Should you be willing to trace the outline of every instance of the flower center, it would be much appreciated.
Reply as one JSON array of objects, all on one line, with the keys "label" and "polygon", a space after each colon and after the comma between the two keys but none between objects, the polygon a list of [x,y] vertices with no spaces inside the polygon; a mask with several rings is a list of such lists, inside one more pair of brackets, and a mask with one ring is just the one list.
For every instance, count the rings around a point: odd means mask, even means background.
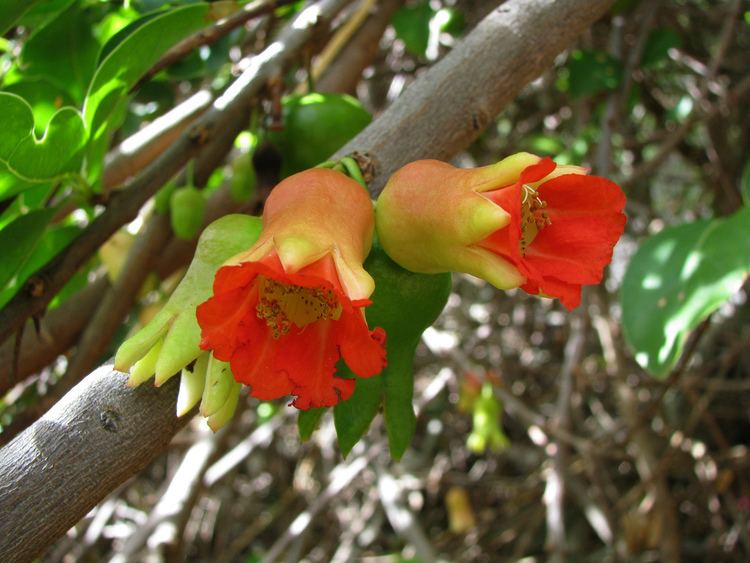
[{"label": "flower center", "polygon": [[274,339],[278,339],[289,332],[292,323],[300,328],[318,320],[338,320],[342,312],[342,307],[333,291],[329,289],[311,288],[292,285],[286,285],[265,276],[258,276],[259,301],[256,307],[257,317],[265,321],[271,331]]},{"label": "flower center", "polygon": [[539,197],[537,190],[528,184],[523,184],[522,187],[521,237],[520,244],[520,251],[522,255],[525,255],[527,249],[539,232],[547,226],[551,225],[551,220],[545,210],[547,203]]}]

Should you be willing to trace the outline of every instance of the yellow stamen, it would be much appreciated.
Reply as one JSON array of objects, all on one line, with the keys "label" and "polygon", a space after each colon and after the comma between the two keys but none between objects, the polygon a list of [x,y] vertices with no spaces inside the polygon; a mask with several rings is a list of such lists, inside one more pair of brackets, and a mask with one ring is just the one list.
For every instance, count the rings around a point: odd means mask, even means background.
[{"label": "yellow stamen", "polygon": [[537,235],[542,229],[551,224],[551,220],[545,210],[547,203],[539,197],[538,192],[535,188],[527,184],[522,184],[522,206],[520,251],[522,255],[525,255],[527,249]]},{"label": "yellow stamen", "polygon": [[333,291],[329,289],[310,288],[293,285],[286,285],[274,280],[260,275],[258,279],[259,299],[256,309],[257,317],[265,321],[271,330],[273,338],[277,339],[289,332],[292,323],[301,329],[312,322],[322,320],[338,320],[342,312],[342,307]]}]

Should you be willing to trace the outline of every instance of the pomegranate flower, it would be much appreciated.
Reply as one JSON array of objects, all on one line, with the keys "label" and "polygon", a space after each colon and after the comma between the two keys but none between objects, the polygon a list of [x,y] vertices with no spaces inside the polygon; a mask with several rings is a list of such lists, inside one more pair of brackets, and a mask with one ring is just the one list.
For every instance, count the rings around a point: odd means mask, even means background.
[{"label": "pomegranate flower", "polygon": [[626,219],[623,213],[625,198],[620,188],[605,178],[587,175],[584,167],[556,165],[553,160],[519,152],[493,165],[472,169],[459,169],[441,161],[426,160],[409,163],[394,174],[379,197],[376,208],[376,223],[379,238],[385,251],[404,268],[423,273],[455,271],[468,273],[484,279],[500,289],[520,287],[531,294],[559,298],[566,308],[573,309],[580,303],[581,285],[600,283],[604,267],[611,261],[612,249],[624,230]]},{"label": "pomegranate flower", "polygon": [[377,375],[385,365],[385,332],[381,329],[369,330],[363,313],[375,284],[361,265],[371,247],[374,228],[372,204],[366,191],[357,183],[339,172],[325,169],[312,169],[290,176],[274,188],[265,204],[262,235],[251,248],[229,260],[217,273],[213,288],[215,294],[197,308],[197,318],[202,330],[201,348],[211,351],[220,360],[229,362],[235,379],[251,387],[251,395],[262,400],[269,400],[288,395],[297,395],[292,404],[299,409],[330,406],[348,398],[354,390],[355,381],[335,376],[335,365],[341,357],[355,375],[363,377]]}]

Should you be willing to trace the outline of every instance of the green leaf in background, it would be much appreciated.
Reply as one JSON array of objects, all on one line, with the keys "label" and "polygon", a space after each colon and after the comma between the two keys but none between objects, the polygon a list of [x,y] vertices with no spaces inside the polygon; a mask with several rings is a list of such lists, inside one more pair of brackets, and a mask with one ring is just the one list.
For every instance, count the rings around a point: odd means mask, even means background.
[{"label": "green leaf in background", "polygon": [[80,168],[86,136],[81,114],[75,108],[67,107],[60,110],[54,114],[48,125],[42,138],[38,141],[32,132],[20,142],[7,164],[9,169],[23,179],[31,181],[46,181],[53,180],[67,173],[76,172]]},{"label": "green leaf in background", "polygon": [[0,4],[0,36],[4,35],[16,22],[19,19],[36,4],[38,4],[40,0],[3,0]]},{"label": "green leaf in background", "polygon": [[681,47],[682,41],[679,33],[671,28],[665,27],[653,30],[649,36],[644,48],[641,59],[641,66],[646,67],[653,66],[667,59],[669,49]]},{"label": "green leaf in background", "polygon": [[44,266],[73,241],[80,232],[80,228],[74,225],[63,225],[48,229],[41,238],[26,262],[18,271],[10,284],[0,291],[0,307],[2,307],[22,288],[24,283],[37,271]]},{"label": "green leaf in background", "polygon": [[76,2],[60,14],[55,19],[32,35],[25,43],[21,55],[23,74],[28,77],[43,77],[68,93],[75,101],[76,106],[81,104],[95,68],[99,45],[92,35],[92,25],[84,12]]},{"label": "green leaf in background", "polygon": [[83,114],[90,137],[89,163],[92,179],[96,180],[99,176],[109,133],[119,126],[124,116],[123,107],[127,101],[130,90],[164,53],[181,40],[240,8],[235,2],[215,2],[210,4],[203,2],[177,8],[156,16],[145,16],[149,20],[140,26],[137,21],[131,24],[138,27],[126,36],[106,57],[97,69],[89,88],[84,105]]},{"label": "green leaf in background", "polygon": [[298,429],[301,441],[306,441],[310,439],[313,433],[317,428],[322,417],[328,409],[324,407],[322,408],[315,408],[304,411],[300,411],[298,415]]},{"label": "green leaf in background", "polygon": [[42,138],[37,140],[34,134],[34,119],[31,106],[17,95],[0,92],[0,113],[3,117],[4,130],[0,140],[0,161],[6,165],[8,170],[24,180],[35,182],[53,180],[67,173],[73,172],[79,169],[86,137],[81,114],[75,108],[65,107],[56,112],[50,120]]},{"label": "green leaf in background", "polygon": [[525,137],[521,142],[521,148],[528,151],[541,156],[555,156],[566,150],[566,144],[560,137],[547,134],[535,134]]},{"label": "green leaf in background", "polygon": [[604,51],[594,50],[574,50],[571,54],[567,67],[569,72],[567,88],[573,99],[597,94],[604,91],[617,89],[621,83],[623,70],[620,61]]},{"label": "green leaf in background", "polygon": [[30,259],[41,239],[48,224],[54,213],[54,209],[47,208],[33,211],[19,217],[0,230],[0,246],[3,250],[3,257],[0,263],[0,290],[5,290],[8,285],[12,283],[17,274]]},{"label": "green leaf in background", "polygon": [[178,8],[152,18],[129,35],[104,59],[95,74],[86,97],[84,112],[85,120],[93,135],[99,135],[106,126],[107,118],[119,102],[127,96],[129,90],[167,50],[189,35],[196,32],[228,14],[231,8],[238,9],[233,2],[217,2],[212,4],[198,3]]},{"label": "green leaf in background", "polygon": [[444,7],[437,11],[434,17],[439,25],[440,31],[447,33],[455,37],[461,36],[465,28],[465,19],[462,11],[456,8],[448,8]]},{"label": "green leaf in background", "polygon": [[62,106],[72,106],[76,103],[66,90],[43,78],[23,79],[4,88],[5,92],[18,95],[22,98],[31,106],[35,125],[35,132],[40,138],[52,117]]},{"label": "green leaf in background", "polygon": [[58,14],[66,10],[70,5],[80,0],[45,0],[41,2],[32,0],[33,7],[22,17],[18,23],[31,30],[36,31],[40,29],[56,18]]},{"label": "green leaf in background", "polygon": [[740,181],[740,191],[743,201],[746,206],[750,206],[750,159],[748,159],[744,166]]},{"label": "green leaf in background", "polygon": [[734,294],[738,291],[750,271],[750,208],[744,208],[727,219],[704,220],[669,228],[646,240],[633,257],[624,278],[621,293],[622,319],[625,335],[635,354],[636,361],[645,369],[657,377],[664,377],[679,359],[690,331]]},{"label": "green leaf in background", "polygon": [[0,162],[0,202],[8,199],[20,193],[37,184],[19,179],[19,178],[7,170],[6,165]]},{"label": "green leaf in background", "polygon": [[394,14],[391,22],[396,33],[397,38],[404,42],[406,49],[412,54],[418,56],[424,56],[428,47],[430,31],[429,27],[431,19],[434,17],[436,12],[431,8],[429,2],[422,2],[412,6],[404,6],[398,9]]},{"label": "green leaf in background", "polygon": [[13,152],[23,139],[34,133],[34,118],[30,106],[23,99],[16,95],[0,92],[0,114],[3,120],[3,130],[0,136],[0,161],[7,162],[10,158]]}]

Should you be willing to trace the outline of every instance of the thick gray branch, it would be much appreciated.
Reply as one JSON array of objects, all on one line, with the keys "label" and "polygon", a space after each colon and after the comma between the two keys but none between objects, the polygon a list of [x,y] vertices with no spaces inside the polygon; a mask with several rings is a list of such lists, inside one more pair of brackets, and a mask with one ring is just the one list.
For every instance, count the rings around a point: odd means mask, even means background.
[{"label": "thick gray branch", "polygon": [[0,451],[0,560],[7,563],[31,560],[84,516],[99,501],[119,485],[149,464],[167,445],[176,431],[188,421],[189,417],[178,419],[174,413],[178,385],[177,377],[159,389],[148,384],[134,390],[127,387],[125,375],[112,371],[111,366],[103,366],[92,373],[33,425]]},{"label": "thick gray branch", "polygon": [[467,146],[489,125],[502,108],[515,98],[523,87],[550,67],[555,57],[609,8],[613,0],[509,0],[489,14],[452,52],[415,82],[379,119],[339,151],[340,156],[355,151],[367,152],[374,158],[376,176],[371,186],[372,195],[377,195],[393,172],[410,161],[427,158],[448,159]]}]

